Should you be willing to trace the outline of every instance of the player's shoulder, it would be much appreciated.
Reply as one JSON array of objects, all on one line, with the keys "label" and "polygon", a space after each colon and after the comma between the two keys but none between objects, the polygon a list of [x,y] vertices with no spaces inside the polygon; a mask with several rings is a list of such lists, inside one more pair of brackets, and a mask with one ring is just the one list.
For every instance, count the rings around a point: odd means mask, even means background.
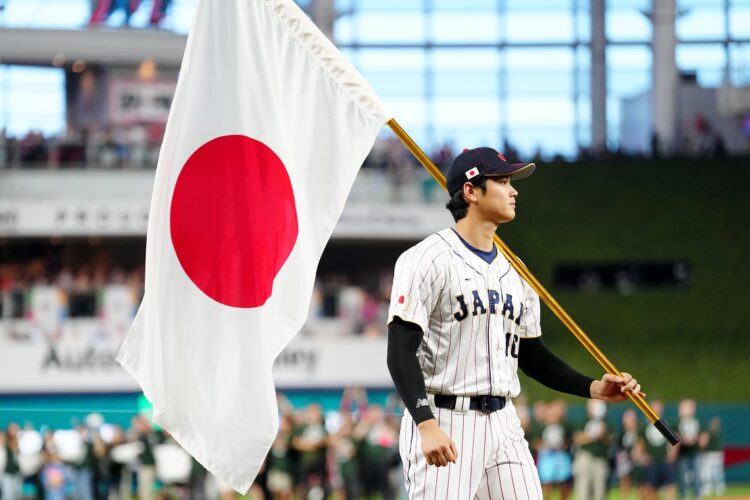
[{"label": "player's shoulder", "polygon": [[[511,263],[508,259],[503,256],[504,262],[507,263],[508,268],[507,276],[521,284],[523,291],[534,296],[538,295],[531,285],[524,279],[518,271]],[[526,267],[525,263],[519,259],[519,261],[524,268]]]},{"label": "player's shoulder", "polygon": [[404,251],[398,259],[402,261],[411,260],[415,258],[427,262],[434,262],[442,255],[452,252],[452,247],[449,241],[452,231],[451,229],[444,229],[428,236],[421,241]]}]

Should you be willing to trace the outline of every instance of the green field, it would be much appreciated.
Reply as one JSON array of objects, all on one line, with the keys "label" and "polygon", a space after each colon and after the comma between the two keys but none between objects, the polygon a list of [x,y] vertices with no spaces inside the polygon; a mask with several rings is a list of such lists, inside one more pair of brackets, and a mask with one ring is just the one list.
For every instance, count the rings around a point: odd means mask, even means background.
[{"label": "green field", "polygon": [[[750,499],[750,485],[733,485],[727,487],[727,489],[723,496],[713,496],[701,497],[705,500],[710,499],[731,498],[736,499],[744,498],[745,499]],[[608,500],[639,500],[637,495],[634,491],[628,496],[623,496],[619,489],[615,488],[610,490],[607,496]],[[560,498],[559,492],[555,492],[546,498],[546,500],[559,500]],[[567,498],[570,500],[577,500],[574,494]],[[663,492],[660,498],[666,498]]]},{"label": "green field", "polygon": [[[727,487],[727,489],[722,496],[713,496],[701,497],[705,499],[734,498],[736,499],[741,498],[750,499],[750,485],[733,485]],[[637,496],[633,493],[628,497],[623,497],[619,490],[614,489],[609,492],[608,497],[609,500],[637,500]],[[570,500],[574,500],[574,496],[570,496]],[[663,494],[660,498],[664,498]]]}]

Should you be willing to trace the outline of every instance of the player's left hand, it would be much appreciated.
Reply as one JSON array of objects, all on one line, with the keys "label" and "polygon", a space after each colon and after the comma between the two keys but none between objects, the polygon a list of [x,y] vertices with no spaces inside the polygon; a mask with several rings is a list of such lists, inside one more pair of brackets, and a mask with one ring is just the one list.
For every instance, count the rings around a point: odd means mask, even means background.
[{"label": "player's left hand", "polygon": [[592,382],[590,390],[592,399],[599,399],[608,402],[619,402],[627,399],[627,393],[630,392],[644,396],[646,394],[641,392],[641,386],[633,376],[628,373],[622,372],[622,376],[618,376],[610,374],[604,374],[601,380],[596,380]]}]

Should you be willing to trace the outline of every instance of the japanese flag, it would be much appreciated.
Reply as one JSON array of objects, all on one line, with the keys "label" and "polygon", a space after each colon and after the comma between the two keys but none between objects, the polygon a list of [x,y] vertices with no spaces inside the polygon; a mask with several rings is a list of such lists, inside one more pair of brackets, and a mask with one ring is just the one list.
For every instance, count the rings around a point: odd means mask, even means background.
[{"label": "japanese flag", "polygon": [[249,489],[277,432],[278,420],[272,373],[272,362],[302,326],[308,310],[317,264],[342,210],[357,171],[389,116],[371,87],[291,0],[200,0],[189,37],[157,167],[147,235],[145,296],[117,360],[135,378],[154,407],[154,420],[174,436],[181,445],[209,470],[241,493]]},{"label": "japanese flag", "polygon": [[478,168],[475,167],[465,172],[467,179],[471,179],[475,177],[479,174],[479,172]]}]

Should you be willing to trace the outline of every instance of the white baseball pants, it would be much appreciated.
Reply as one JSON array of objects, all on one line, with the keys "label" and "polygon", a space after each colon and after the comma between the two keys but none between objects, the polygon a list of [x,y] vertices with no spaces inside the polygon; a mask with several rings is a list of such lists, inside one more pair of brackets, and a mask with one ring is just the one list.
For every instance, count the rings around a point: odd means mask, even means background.
[{"label": "white baseball pants", "polygon": [[440,426],[455,442],[459,454],[456,464],[451,463],[446,467],[429,466],[422,452],[420,435],[408,410],[402,419],[399,446],[402,461],[407,492],[410,499],[449,500],[461,500],[470,499],[489,500],[542,499],[542,492],[536,468],[513,405],[510,401],[503,409],[489,414],[474,410],[466,412],[440,408],[436,409],[435,416]]}]

